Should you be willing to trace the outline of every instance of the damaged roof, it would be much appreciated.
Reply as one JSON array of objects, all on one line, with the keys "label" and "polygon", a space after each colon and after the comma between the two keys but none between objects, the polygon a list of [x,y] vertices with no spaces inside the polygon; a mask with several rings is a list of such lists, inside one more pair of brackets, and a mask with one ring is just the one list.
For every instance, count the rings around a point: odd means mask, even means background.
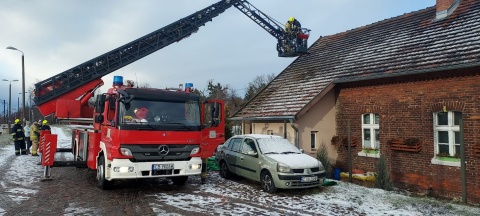
[{"label": "damaged roof", "polygon": [[431,7],[333,35],[319,38],[308,50],[309,54],[298,57],[295,61],[286,68],[269,84],[232,117],[237,118],[294,116],[328,86],[331,82],[343,82],[351,80],[369,79],[406,74],[421,73],[428,71],[439,70],[454,66],[462,67],[479,66],[480,62],[480,1],[474,0],[463,0],[453,13],[444,19],[436,20],[436,7]]}]

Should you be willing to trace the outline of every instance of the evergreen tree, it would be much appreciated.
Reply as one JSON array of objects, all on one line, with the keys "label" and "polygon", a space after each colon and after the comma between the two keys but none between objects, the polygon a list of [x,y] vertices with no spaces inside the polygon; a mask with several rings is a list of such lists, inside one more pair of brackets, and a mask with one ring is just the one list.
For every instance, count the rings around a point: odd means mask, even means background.
[{"label": "evergreen tree", "polygon": [[324,142],[322,140],[322,144],[320,148],[317,152],[317,159],[321,162],[324,167],[326,171],[326,175],[327,177],[331,177],[331,166],[330,161],[328,157],[328,150]]},{"label": "evergreen tree", "polygon": [[392,182],[391,181],[390,177],[390,173],[388,169],[385,157],[382,155],[381,155],[378,162],[376,171],[375,182],[375,187],[389,191],[393,190]]}]

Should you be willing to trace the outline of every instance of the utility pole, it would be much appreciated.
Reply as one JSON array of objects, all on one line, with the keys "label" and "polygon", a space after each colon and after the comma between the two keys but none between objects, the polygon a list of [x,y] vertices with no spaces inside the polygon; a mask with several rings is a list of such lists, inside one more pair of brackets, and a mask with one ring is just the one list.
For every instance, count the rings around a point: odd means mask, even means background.
[{"label": "utility pole", "polygon": [[6,110],[5,103],[6,103],[4,99],[3,102],[3,122],[6,122]]}]

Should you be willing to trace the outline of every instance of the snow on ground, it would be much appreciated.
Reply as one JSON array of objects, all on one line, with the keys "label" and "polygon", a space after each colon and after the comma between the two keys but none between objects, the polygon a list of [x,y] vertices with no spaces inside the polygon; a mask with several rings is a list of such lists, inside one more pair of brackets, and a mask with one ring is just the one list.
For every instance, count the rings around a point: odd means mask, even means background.
[{"label": "snow on ground", "polygon": [[[337,186],[326,187],[322,190],[314,189],[315,193],[310,193],[306,190],[299,193],[287,190],[278,194],[269,194],[261,191],[259,187],[254,187],[234,181],[222,179],[218,174],[214,173],[209,176],[209,181],[218,182],[220,186],[213,184],[199,185],[199,191],[191,193],[178,193],[173,195],[165,193],[159,193],[155,195],[158,202],[150,205],[159,207],[163,204],[172,205],[189,212],[211,213],[217,215],[302,215],[385,215],[480,215],[480,209],[461,205],[446,203],[429,198],[416,198],[378,189],[367,188],[344,182],[338,182]],[[243,203],[250,203],[253,205],[247,205]]]},{"label": "snow on ground", "polygon": [[[183,214],[170,213],[164,210],[173,206],[190,214],[200,213],[222,215],[480,215],[480,210],[477,208],[449,203],[427,198],[418,198],[405,196],[394,192],[368,188],[344,182],[338,182],[337,186],[324,187],[319,189],[292,191],[284,191],[274,194],[269,194],[262,191],[258,183],[223,179],[215,172],[209,172],[208,183],[204,185],[196,184],[192,185],[199,190],[192,191],[178,190],[152,195],[156,201],[149,204],[154,212],[158,215],[167,215],[174,216]],[[20,203],[28,199],[38,191],[38,182],[44,171],[36,164],[40,161],[40,157],[24,156],[14,156],[14,146],[10,144],[0,148],[0,165],[3,175],[0,184],[4,193],[0,195],[0,200],[4,200],[1,196],[8,196],[13,202]],[[58,148],[70,148],[70,128],[52,127],[52,133],[58,134]],[[81,207],[72,202],[64,211],[65,215],[99,215],[97,209]],[[6,214],[5,210],[0,207],[0,216]],[[69,159],[70,154],[63,154]],[[16,167],[9,164],[21,166]]]}]

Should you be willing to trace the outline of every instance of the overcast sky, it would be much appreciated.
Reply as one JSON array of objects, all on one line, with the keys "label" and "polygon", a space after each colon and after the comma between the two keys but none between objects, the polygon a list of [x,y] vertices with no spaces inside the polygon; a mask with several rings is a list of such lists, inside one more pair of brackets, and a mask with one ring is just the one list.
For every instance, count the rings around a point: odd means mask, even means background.
[{"label": "overcast sky", "polygon": [[[21,80],[22,65],[20,52],[4,49],[9,45],[25,52],[26,90],[30,88],[36,83],[87,61],[154,31],[217,2],[217,0],[107,0],[103,1],[91,0],[0,0],[0,79]],[[277,57],[276,46],[276,39],[238,10],[232,7],[202,27],[190,37],[162,49],[104,77],[103,93],[110,87],[114,75],[119,75],[157,88],[176,87],[181,83],[192,82],[196,88],[203,90],[210,79],[225,85],[229,85],[243,97],[248,83],[258,75],[272,73],[277,75],[295,59]],[[273,18],[283,23],[291,16],[295,16],[304,27],[311,29],[310,45],[320,37],[334,34],[435,5],[435,0],[269,0],[250,0],[248,1]],[[21,82],[12,82],[12,109],[16,111],[18,96],[21,104]],[[0,82],[0,105],[4,98],[8,102],[8,82]]]}]

